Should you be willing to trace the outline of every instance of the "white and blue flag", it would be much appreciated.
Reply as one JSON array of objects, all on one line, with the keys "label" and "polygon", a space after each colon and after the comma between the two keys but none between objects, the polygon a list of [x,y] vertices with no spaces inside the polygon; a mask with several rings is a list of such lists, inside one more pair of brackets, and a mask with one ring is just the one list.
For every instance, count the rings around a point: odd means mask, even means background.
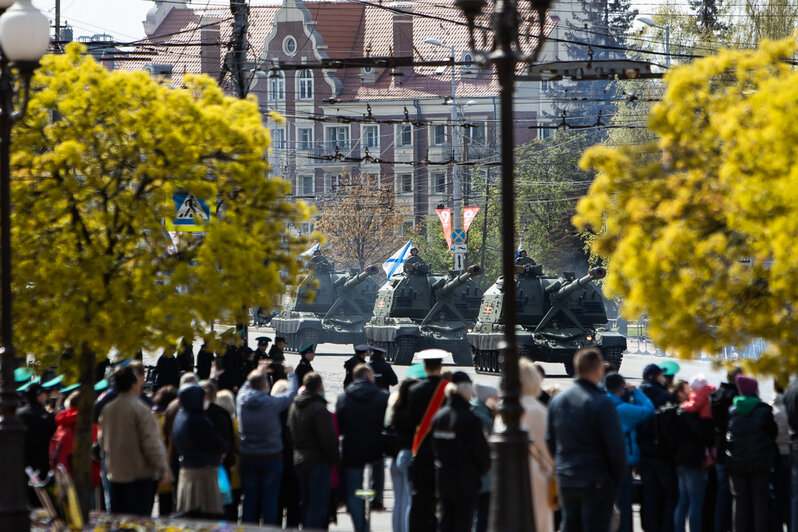
[{"label": "white and blue flag", "polygon": [[389,280],[393,276],[406,261],[409,256],[412,245],[412,241],[409,241],[388,259],[382,266]]},{"label": "white and blue flag", "polygon": [[519,241],[519,246],[516,253],[515,260],[518,260],[520,253],[522,249],[522,243],[523,242]]},{"label": "white and blue flag", "polygon": [[300,254],[299,257],[310,257],[316,251],[320,249],[320,244],[318,243],[316,244],[306,251]]}]

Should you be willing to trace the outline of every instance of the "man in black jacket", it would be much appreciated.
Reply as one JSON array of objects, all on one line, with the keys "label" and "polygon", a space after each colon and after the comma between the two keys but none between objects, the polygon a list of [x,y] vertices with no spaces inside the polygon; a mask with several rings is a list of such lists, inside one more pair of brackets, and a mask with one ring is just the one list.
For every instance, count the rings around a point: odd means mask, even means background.
[{"label": "man in black jacket", "polygon": [[[46,478],[49,471],[49,447],[50,441],[56,429],[56,425],[54,415],[48,412],[45,408],[48,395],[45,389],[37,382],[29,385],[25,392],[27,404],[21,408],[17,410],[17,415],[25,428],[25,466],[38,471],[40,480]],[[32,489],[28,487],[30,504],[38,508],[41,504]]]},{"label": "man in black jacket", "polygon": [[603,377],[603,358],[599,350],[593,347],[579,349],[574,357],[574,366],[577,377],[572,387],[556,395],[549,404],[548,415],[547,442],[556,463],[556,472],[561,501],[564,532],[606,532],[609,527],[613,506],[627,468],[625,444],[619,417],[609,397],[597,388]]},{"label": "man in black jacket", "polygon": [[343,438],[342,449],[342,462],[348,509],[356,532],[368,531],[364,517],[364,500],[354,493],[363,487],[363,473],[366,466],[382,459],[381,437],[388,394],[375,385],[373,371],[368,365],[361,363],[352,370],[353,381],[338,398],[336,408],[339,430]]},{"label": "man in black jacket", "polygon": [[448,382],[441,378],[442,361],[449,353],[440,349],[426,349],[415,355],[423,361],[427,377],[410,388],[407,407],[402,410],[400,418],[397,422],[397,434],[403,441],[412,441],[414,458],[409,476],[413,492],[409,517],[409,530],[416,532],[434,532],[437,527],[434,459],[431,440],[428,436],[432,418],[443,402],[443,390]]},{"label": "man in black jacket", "polygon": [[285,337],[276,336],[274,342],[268,354],[268,358],[274,363],[282,363],[285,359],[283,350],[284,350],[286,343]]},{"label": "man in black jacket", "polygon": [[156,365],[156,374],[155,381],[153,385],[153,391],[156,392],[162,387],[170,385],[178,388],[180,373],[178,362],[174,355],[165,351],[158,359]]},{"label": "man in black jacket", "polygon": [[354,346],[354,355],[344,363],[345,375],[343,385],[344,389],[353,382],[353,371],[355,367],[366,362],[366,357],[369,350],[369,346],[365,344],[359,344]]},{"label": "man in black jacket", "polygon": [[299,383],[303,382],[304,376],[309,373],[314,371],[314,370],[311,364],[315,357],[316,344],[311,344],[300,349],[298,353],[300,354],[301,358],[295,370],[296,377]]},{"label": "man in black jacket", "polygon": [[437,494],[440,501],[441,514],[439,532],[457,532],[472,529],[474,512],[481,485],[481,476],[487,472],[490,466],[490,451],[483,430],[481,421],[471,412],[469,402],[474,395],[472,382],[466,373],[458,371],[453,376],[452,381],[446,388],[447,403],[434,416],[431,429],[432,443],[435,460],[435,471]]},{"label": "man in black jacket", "polygon": [[213,364],[215,359],[213,352],[209,349],[207,344],[203,343],[197,355],[196,370],[197,379],[204,380],[210,378]]},{"label": "man in black jacket", "polygon": [[[672,532],[674,511],[678,497],[678,488],[674,464],[671,457],[659,443],[654,418],[638,428],[638,446],[641,454],[639,468],[642,484],[641,524],[644,532]],[[651,401],[657,410],[671,403],[672,396],[665,387],[665,376],[662,368],[655,364],[649,364],[644,368],[643,379],[640,389]]]},{"label": "man in black jacket", "polygon": [[729,413],[734,397],[739,394],[735,382],[737,376],[742,374],[741,367],[734,367],[727,373],[727,382],[723,382],[710,396],[711,411],[714,428],[716,453],[717,457],[716,472],[718,485],[715,503],[715,512],[714,516],[715,532],[729,532],[732,528],[732,502],[729,479],[726,467],[727,460],[726,449],[726,436],[729,418]]},{"label": "man in black jacket", "polygon": [[194,359],[193,344],[187,338],[182,340],[177,358],[180,374],[192,372],[194,371]]},{"label": "man in black jacket", "polygon": [[398,379],[390,364],[383,359],[386,352],[384,348],[373,346],[371,349],[371,356],[369,364],[374,372],[375,382],[378,387],[388,392],[390,388],[398,383]]}]

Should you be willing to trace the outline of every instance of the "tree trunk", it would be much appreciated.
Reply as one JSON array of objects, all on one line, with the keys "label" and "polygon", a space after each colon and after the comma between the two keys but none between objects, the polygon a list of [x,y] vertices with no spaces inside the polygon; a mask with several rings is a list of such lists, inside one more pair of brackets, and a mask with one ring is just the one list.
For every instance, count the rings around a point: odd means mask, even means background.
[{"label": "tree trunk", "polygon": [[81,384],[77,408],[79,413],[77,421],[72,459],[72,472],[78,498],[84,518],[88,517],[89,507],[92,489],[91,484],[91,472],[90,449],[92,444],[93,426],[95,353],[83,344],[79,353],[79,376]]}]

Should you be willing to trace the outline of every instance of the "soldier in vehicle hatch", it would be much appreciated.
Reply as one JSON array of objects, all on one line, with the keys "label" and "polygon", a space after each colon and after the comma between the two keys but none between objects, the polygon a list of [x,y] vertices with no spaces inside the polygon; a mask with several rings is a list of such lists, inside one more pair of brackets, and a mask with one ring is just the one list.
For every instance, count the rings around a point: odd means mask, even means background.
[{"label": "soldier in vehicle hatch", "polygon": [[404,266],[404,272],[412,272],[417,264],[425,264],[424,260],[420,257],[418,248],[413,247],[410,251],[411,256],[405,261]]},{"label": "soldier in vehicle hatch", "polygon": [[518,256],[515,262],[518,265],[536,265],[536,262],[528,256],[526,250],[521,249],[518,253]]}]

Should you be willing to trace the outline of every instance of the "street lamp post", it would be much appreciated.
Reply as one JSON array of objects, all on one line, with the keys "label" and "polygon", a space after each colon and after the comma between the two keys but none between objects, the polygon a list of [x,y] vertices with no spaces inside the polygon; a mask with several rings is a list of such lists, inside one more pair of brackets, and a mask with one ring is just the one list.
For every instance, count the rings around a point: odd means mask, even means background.
[{"label": "street lamp post", "polygon": [[637,17],[637,20],[651,27],[664,30],[665,32],[665,46],[666,64],[666,68],[669,69],[670,67],[670,26],[668,25],[662,26],[655,24],[651,18],[642,16],[644,17]]},{"label": "street lamp post", "polygon": [[[27,0],[0,0],[0,289],[0,332],[3,349],[2,358],[2,387],[0,391],[0,469],[3,473],[0,477],[0,530],[27,531],[30,526],[24,477],[24,428],[16,415],[17,400],[14,382],[14,372],[17,362],[13,345],[13,324],[11,278],[11,241],[10,218],[11,211],[10,190],[10,150],[12,125],[24,115],[28,102],[30,82],[34,71],[49,45],[49,20]],[[21,103],[19,109],[14,110],[15,85],[12,75],[12,66],[18,71],[21,90]]]},{"label": "street lamp post", "polygon": [[[452,158],[454,161],[452,171],[452,185],[453,189],[452,200],[452,218],[451,227],[453,233],[462,228],[461,214],[462,193],[459,176],[458,160],[459,156],[459,135],[457,123],[456,94],[456,71],[455,46],[447,46],[437,39],[426,39],[424,42],[432,45],[450,49],[451,73],[451,107],[452,147]],[[453,248],[454,269],[460,271],[465,268],[464,260],[465,254],[460,247]]]},{"label": "street lamp post", "polygon": [[506,427],[491,437],[493,464],[493,483],[491,495],[490,530],[494,532],[535,531],[532,503],[528,461],[529,434],[519,423],[523,410],[520,402],[521,388],[518,362],[519,354],[516,335],[517,311],[515,273],[514,137],[513,100],[516,68],[519,63],[535,63],[544,42],[546,14],[552,0],[530,0],[531,7],[535,11],[538,33],[534,48],[530,54],[522,50],[519,38],[519,26],[525,18],[520,17],[515,0],[496,0],[494,10],[491,16],[494,39],[492,50],[484,53],[477,52],[475,41],[477,19],[481,17],[486,0],[454,0],[468,22],[470,47],[482,62],[491,64],[496,68],[500,89],[501,158],[503,307],[505,343],[501,350],[502,363],[499,413]]}]

